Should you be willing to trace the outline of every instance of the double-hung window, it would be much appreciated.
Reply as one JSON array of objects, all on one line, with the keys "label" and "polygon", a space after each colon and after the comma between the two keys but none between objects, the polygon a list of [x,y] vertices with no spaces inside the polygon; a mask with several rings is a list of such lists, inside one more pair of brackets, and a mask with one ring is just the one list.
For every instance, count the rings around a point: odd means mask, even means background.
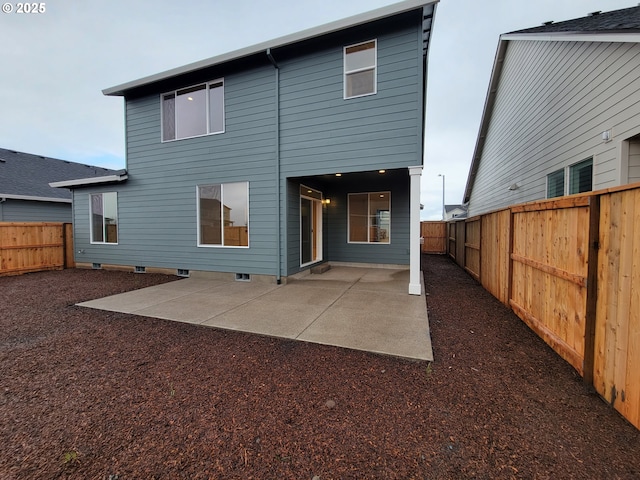
[{"label": "double-hung window", "polygon": [[225,128],[224,115],[224,82],[222,78],[214,81],[163,94],[162,99],[162,141],[170,141],[210,134],[223,133]]},{"label": "double-hung window", "polygon": [[234,183],[201,185],[197,187],[198,207],[198,246],[224,246],[249,247],[249,182]]},{"label": "double-hung window", "polygon": [[118,218],[117,195],[116,191],[107,193],[90,194],[90,217],[91,215],[90,229],[91,243],[105,243],[114,244],[118,243]]},{"label": "double-hung window", "polygon": [[390,243],[390,224],[391,220],[390,211],[390,192],[384,192],[348,194],[348,216],[349,220],[348,231],[349,229],[348,237],[349,243]]},{"label": "double-hung window", "polygon": [[349,46],[344,48],[344,98],[346,99],[375,94],[377,90],[377,43],[375,39],[367,42]]}]

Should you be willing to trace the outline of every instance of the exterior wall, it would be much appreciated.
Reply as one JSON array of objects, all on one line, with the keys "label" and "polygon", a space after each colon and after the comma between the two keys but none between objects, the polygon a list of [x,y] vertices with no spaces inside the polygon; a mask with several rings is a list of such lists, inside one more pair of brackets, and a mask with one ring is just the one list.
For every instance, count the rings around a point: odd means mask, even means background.
[{"label": "exterior wall", "polygon": [[[262,66],[235,66],[236,72],[213,72],[210,77],[193,76],[171,88],[180,88],[223,77],[225,92],[225,133],[162,143],[160,96],[164,91],[126,100],[128,181],[118,185],[78,188],[73,195],[77,262],[145,266],[272,275],[286,275],[300,270],[299,219],[299,183],[327,192],[327,174],[402,168],[407,178],[406,166],[422,164],[423,96],[421,18],[417,11],[409,15],[273,51],[278,71],[264,57]],[[249,181],[249,248],[197,247],[196,186],[200,184]],[[339,260],[408,264],[408,181],[392,197],[392,230],[397,227],[392,246],[338,247]],[[377,95],[343,100],[343,46],[377,38],[378,57]],[[119,245],[92,245],[89,241],[89,193],[118,192]],[[361,186],[349,192],[376,190]],[[325,260],[331,248],[325,241]],[[346,231],[338,240],[346,244]]]},{"label": "exterior wall", "polygon": [[[337,179],[320,179],[316,178],[290,179],[287,183],[287,191],[286,195],[288,212],[287,218],[286,255],[287,266],[283,271],[290,275],[300,271],[300,228],[298,219],[300,214],[300,184],[322,191],[324,198],[330,198],[330,204],[323,206],[323,261],[330,261],[382,264],[392,264],[409,265],[409,178],[408,169],[392,170],[383,175],[376,173],[365,173],[345,175]],[[357,244],[348,242],[348,194],[377,192],[380,191],[391,191],[391,240],[389,244]]]},{"label": "exterior wall", "polygon": [[[417,21],[415,25],[402,28],[398,25],[386,26],[386,33],[381,34],[372,28],[358,31],[350,37],[339,36],[331,44],[323,43],[323,48],[280,61],[281,95],[280,155],[283,177],[317,175],[404,167],[422,164],[420,146],[422,142],[422,39]],[[377,38],[378,69],[377,74],[377,94],[349,99],[343,99],[343,47]]]},{"label": "exterior wall", "polygon": [[[275,186],[275,136],[274,69],[267,66],[225,76],[225,99],[226,133],[161,143],[160,98],[158,94],[126,101],[128,181],[124,184],[75,190],[76,250],[83,249],[85,253],[77,256],[77,261],[260,274],[274,274],[276,209]],[[217,247],[197,247],[197,216],[196,185],[213,183],[244,182],[249,181],[249,248]],[[118,191],[119,245],[92,245],[89,241],[89,193]]]},{"label": "exterior wall", "polygon": [[[409,265],[409,178],[408,169],[391,172],[361,182],[357,177],[351,182],[337,182],[331,185],[328,195],[332,202],[327,207],[327,224],[325,233],[329,246],[327,258],[330,261]],[[357,244],[348,242],[348,193],[365,193],[383,191],[391,191],[391,231],[389,244]]]},{"label": "exterior wall", "polygon": [[7,222],[72,222],[72,211],[70,203],[31,201],[8,199],[0,204],[0,221]]},{"label": "exterior wall", "polygon": [[[508,45],[493,112],[480,164],[470,197],[469,216],[523,202],[546,198],[546,176],[550,173],[591,157],[594,162],[594,189],[611,187],[620,184],[620,143],[636,133],[640,116],[640,77],[637,72],[640,44],[626,43],[565,42],[511,40]],[[612,141],[603,142],[602,136],[603,131],[611,131]],[[516,182],[519,187],[513,191],[507,188]]]}]

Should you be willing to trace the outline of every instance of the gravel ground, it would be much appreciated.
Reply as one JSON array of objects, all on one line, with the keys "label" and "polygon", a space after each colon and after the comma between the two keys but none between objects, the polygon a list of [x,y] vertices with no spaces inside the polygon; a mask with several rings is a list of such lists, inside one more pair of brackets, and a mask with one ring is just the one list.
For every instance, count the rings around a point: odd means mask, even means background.
[{"label": "gravel ground", "polygon": [[640,433],[589,389],[572,370],[507,309],[444,256],[424,256],[423,261],[435,363],[418,362],[355,351],[77,307],[75,303],[175,279],[158,275],[82,270],[69,270],[0,278],[0,479],[274,479],[501,479],[640,478]]}]

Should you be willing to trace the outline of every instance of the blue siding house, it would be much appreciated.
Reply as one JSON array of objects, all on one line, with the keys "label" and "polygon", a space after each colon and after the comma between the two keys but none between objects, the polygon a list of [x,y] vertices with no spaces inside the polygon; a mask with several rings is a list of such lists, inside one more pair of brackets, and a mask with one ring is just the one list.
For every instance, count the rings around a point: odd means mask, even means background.
[{"label": "blue siding house", "polygon": [[126,116],[126,173],[105,177],[103,183],[81,179],[55,184],[73,190],[76,256],[77,265],[98,268],[164,269],[182,274],[195,271],[221,272],[242,279],[268,278],[278,282],[322,262],[410,265],[409,293],[420,294],[419,261],[419,194],[423,155],[427,55],[436,2],[423,0],[407,1],[103,90],[105,95],[124,97]]}]

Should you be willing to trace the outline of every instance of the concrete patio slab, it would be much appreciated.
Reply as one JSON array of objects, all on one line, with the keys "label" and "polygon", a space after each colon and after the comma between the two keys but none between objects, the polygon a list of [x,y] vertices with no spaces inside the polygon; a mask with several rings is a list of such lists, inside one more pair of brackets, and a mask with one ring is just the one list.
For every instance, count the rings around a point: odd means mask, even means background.
[{"label": "concrete patio slab", "polygon": [[398,269],[336,266],[321,274],[296,275],[283,285],[254,282],[237,282],[194,277],[78,304],[86,307],[191,323],[203,326],[235,330],[362,350],[420,360],[433,360],[425,297],[408,295],[408,270]]}]

